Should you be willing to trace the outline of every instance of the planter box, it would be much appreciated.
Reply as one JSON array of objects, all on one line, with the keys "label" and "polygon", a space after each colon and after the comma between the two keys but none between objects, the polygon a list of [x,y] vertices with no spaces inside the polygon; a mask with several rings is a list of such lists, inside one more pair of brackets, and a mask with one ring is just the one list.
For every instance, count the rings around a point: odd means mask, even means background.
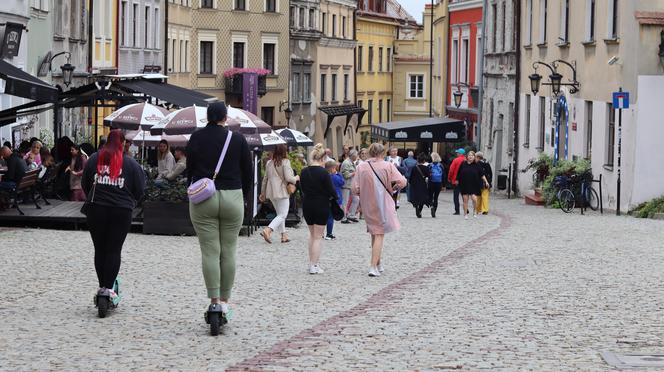
[{"label": "planter box", "polygon": [[189,215],[189,206],[188,202],[145,202],[143,206],[143,234],[150,234],[175,235],[196,235]]},{"label": "planter box", "polygon": [[[225,77],[225,93],[232,95],[242,96],[243,92],[243,74],[238,74],[231,77]],[[258,76],[258,95],[262,97],[267,93],[266,76]]]}]

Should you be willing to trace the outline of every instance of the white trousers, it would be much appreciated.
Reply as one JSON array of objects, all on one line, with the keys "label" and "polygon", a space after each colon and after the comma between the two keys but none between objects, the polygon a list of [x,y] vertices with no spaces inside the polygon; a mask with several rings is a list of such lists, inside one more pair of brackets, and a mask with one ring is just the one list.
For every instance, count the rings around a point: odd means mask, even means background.
[{"label": "white trousers", "polygon": [[288,198],[283,198],[281,199],[270,199],[271,202],[275,209],[277,216],[270,222],[269,227],[275,232],[280,233],[284,233],[286,230],[286,219],[288,214],[290,201]]},{"label": "white trousers", "polygon": [[[344,206],[344,210],[346,211],[346,217],[356,218],[357,212],[359,205],[359,196],[352,194],[350,189],[342,188],[342,194]],[[348,206],[348,200],[351,200],[350,207],[346,210],[346,206]]]}]

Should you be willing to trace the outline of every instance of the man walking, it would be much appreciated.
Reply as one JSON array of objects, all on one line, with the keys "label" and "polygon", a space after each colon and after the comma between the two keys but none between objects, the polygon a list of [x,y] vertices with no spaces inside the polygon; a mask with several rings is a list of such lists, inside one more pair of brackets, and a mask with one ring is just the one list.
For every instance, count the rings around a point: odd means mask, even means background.
[{"label": "man walking", "polygon": [[356,173],[356,166],[355,164],[358,158],[358,152],[354,149],[349,151],[348,157],[343,162],[341,165],[341,174],[343,177],[345,182],[342,191],[342,198],[346,204],[344,209],[346,213],[344,218],[341,223],[346,224],[353,222],[359,222],[356,215],[359,204],[359,196],[355,195],[352,195],[351,190],[352,183]]},{"label": "man walking", "polygon": [[[402,163],[405,168],[405,176],[407,180],[410,179],[410,176],[413,169],[417,164],[417,160],[414,157],[414,152],[412,151],[408,151],[408,158],[404,159]],[[406,190],[408,202],[411,202],[410,193],[410,188],[408,185]]]},{"label": "man walking", "polygon": [[479,214],[487,215],[489,211],[489,195],[492,183],[492,179],[493,175],[492,169],[490,165],[486,160],[482,152],[476,152],[476,162],[482,166],[484,176],[485,176],[488,182],[488,187],[484,187],[482,188],[480,197],[478,197],[478,202],[476,208],[476,213]]},{"label": "man walking", "polygon": [[458,186],[457,174],[461,165],[465,160],[465,151],[462,147],[456,150],[457,157],[452,161],[448,174],[448,180],[453,186],[453,198],[455,211],[454,215],[460,215],[460,209],[459,198],[460,192]]}]

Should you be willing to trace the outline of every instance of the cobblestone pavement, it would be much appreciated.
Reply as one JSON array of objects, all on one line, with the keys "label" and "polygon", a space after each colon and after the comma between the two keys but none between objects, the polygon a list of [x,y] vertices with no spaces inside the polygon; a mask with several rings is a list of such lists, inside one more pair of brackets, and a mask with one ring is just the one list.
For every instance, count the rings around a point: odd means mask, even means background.
[{"label": "cobblestone pavement", "polygon": [[368,278],[369,240],[363,224],[336,225],[337,241],[326,241],[321,262],[326,274],[315,276],[307,275],[306,228],[290,229],[291,243],[266,245],[258,234],[239,240],[237,281],[233,299],[235,317],[219,338],[210,337],[202,315],[207,305],[196,238],[130,235],[124,245],[122,274],[125,296],[119,308],[106,319],[98,319],[92,301],[96,280],[92,262],[91,240],[86,232],[0,228],[0,369],[167,369],[364,370],[462,369],[609,370],[599,352],[664,352],[664,222],[590,213],[584,216],[528,206],[517,200],[495,200],[492,214],[467,221],[451,214],[450,194],[444,193],[437,218],[416,219],[412,208],[405,205],[398,211],[404,228],[386,238],[385,274],[379,278]]}]

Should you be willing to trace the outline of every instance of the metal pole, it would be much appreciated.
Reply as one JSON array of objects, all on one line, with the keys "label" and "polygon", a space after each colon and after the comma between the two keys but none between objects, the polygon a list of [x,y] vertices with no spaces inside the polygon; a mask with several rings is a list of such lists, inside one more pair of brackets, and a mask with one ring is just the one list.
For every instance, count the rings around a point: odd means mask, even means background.
[{"label": "metal pole", "polygon": [[434,18],[434,0],[431,0],[430,23],[430,55],[429,78],[430,82],[429,87],[429,117],[433,117],[433,96],[432,92],[433,84],[433,39],[434,32],[433,34]]},{"label": "metal pole", "polygon": [[[621,134],[622,118],[622,108],[618,109],[619,113],[618,128],[618,155],[617,160],[618,164],[617,169],[617,202],[616,215],[620,217],[621,195],[621,140],[622,132]],[[622,92],[622,88],[619,88],[619,91]]]}]

